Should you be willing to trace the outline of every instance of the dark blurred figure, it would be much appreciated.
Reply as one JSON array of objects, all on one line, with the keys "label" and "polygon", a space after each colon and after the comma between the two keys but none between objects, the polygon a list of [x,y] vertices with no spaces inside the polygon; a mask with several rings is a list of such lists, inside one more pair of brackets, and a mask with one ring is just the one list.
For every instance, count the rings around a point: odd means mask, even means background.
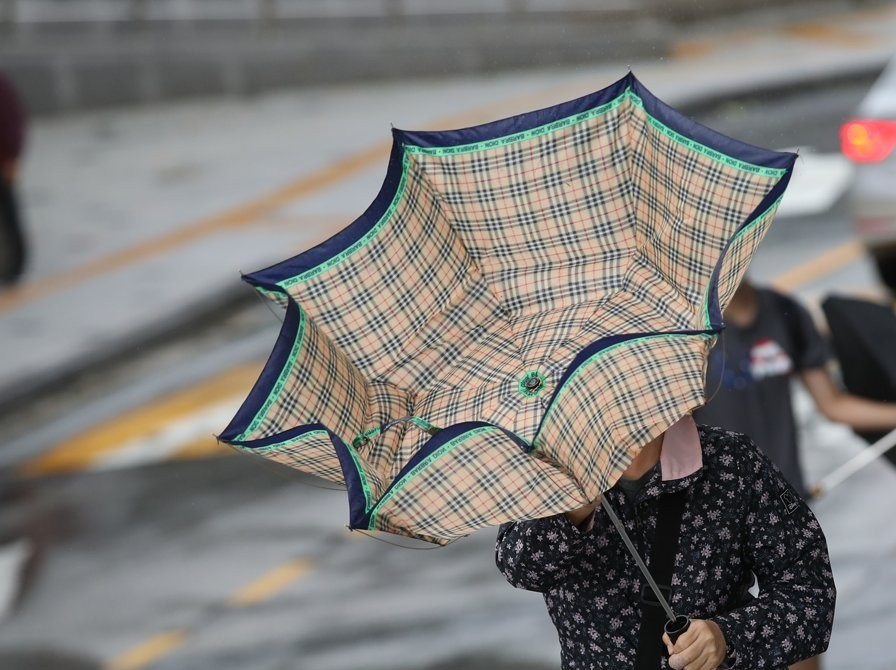
[{"label": "dark blurred figure", "polygon": [[[825,298],[821,305],[830,330],[830,339],[840,367],[840,375],[845,387],[849,392],[863,397],[886,402],[896,402],[896,311],[889,305],[845,296],[831,295]],[[855,429],[855,433],[870,443],[877,442],[890,431]],[[896,450],[891,449],[884,454],[896,467]]]},{"label": "dark blurred figure", "polygon": [[808,311],[793,298],[769,288],[757,287],[745,280],[737,289],[725,312],[726,328],[710,355],[707,383],[708,403],[694,413],[698,422],[745,433],[770,457],[793,486],[805,496],[807,491],[799,458],[796,422],[793,409],[790,384],[792,377],[797,377],[812,398],[818,409],[828,420],[866,431],[888,431],[896,426],[896,403],[877,401],[849,393],[841,388],[827,368],[828,350]]},{"label": "dark blurred figure", "polygon": [[0,282],[7,284],[15,283],[21,276],[25,268],[26,246],[20,216],[20,210],[16,194],[16,185],[19,166],[24,148],[26,129],[26,112],[19,96],[11,80],[0,71]]},{"label": "dark blurred figure", "polygon": [[[747,434],[769,457],[789,481],[804,497],[808,497],[798,451],[798,436],[791,395],[791,380],[795,375],[806,389],[821,413],[829,420],[845,424],[857,430],[889,430],[896,426],[896,403],[880,402],[851,394],[841,389],[826,367],[828,356],[827,348],[808,311],[791,297],[768,288],[757,287],[744,280],[736,291],[725,311],[726,328],[710,355],[707,379],[708,403],[693,414],[699,423],[712,425]],[[815,670],[820,667],[820,658],[814,657],[792,666],[792,670]]]}]

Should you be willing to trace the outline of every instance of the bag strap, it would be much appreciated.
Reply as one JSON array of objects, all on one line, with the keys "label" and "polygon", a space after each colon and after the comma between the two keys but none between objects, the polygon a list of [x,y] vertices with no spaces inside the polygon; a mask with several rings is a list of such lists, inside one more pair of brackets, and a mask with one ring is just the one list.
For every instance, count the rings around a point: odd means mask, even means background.
[{"label": "bag strap", "polygon": [[[658,516],[651,556],[650,571],[667,601],[671,601],[671,585],[681,526],[681,521],[688,491],[683,489],[675,492],[663,494],[660,499]],[[665,646],[662,641],[665,623],[667,619],[665,611],[646,582],[641,589],[641,624],[634,668],[638,670],[657,670],[660,666],[660,658],[665,652]]]}]

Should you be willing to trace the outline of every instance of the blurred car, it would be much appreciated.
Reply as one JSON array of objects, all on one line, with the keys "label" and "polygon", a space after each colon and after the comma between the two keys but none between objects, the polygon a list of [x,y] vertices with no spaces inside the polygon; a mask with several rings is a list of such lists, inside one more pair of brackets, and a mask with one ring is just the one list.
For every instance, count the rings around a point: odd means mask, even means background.
[{"label": "blurred car", "polygon": [[896,58],[893,58],[874,83],[859,105],[854,116],[842,124],[840,131],[842,153],[856,165],[849,197],[855,230],[873,258],[883,282],[896,293]]}]

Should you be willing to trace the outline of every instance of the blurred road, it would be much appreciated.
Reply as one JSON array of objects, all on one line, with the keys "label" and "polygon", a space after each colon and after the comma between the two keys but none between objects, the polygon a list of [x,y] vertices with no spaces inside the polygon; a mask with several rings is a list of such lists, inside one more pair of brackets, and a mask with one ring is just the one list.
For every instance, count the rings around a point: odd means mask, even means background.
[{"label": "blurred road", "polygon": [[[190,460],[215,448],[208,435],[223,428],[275,338],[277,319],[262,308],[227,310],[249,293],[235,271],[261,268],[330,235],[369,204],[384,173],[389,122],[405,128],[463,126],[557,102],[605,86],[625,73],[624,64],[503,76],[325,88],[258,97],[39,120],[23,180],[36,261],[26,284],[0,296],[0,430],[7,438],[0,454],[0,468],[28,468],[35,520],[44,526],[51,548],[22,607],[0,626],[0,650],[45,647],[87,655],[115,670],[228,668],[328,670],[366,668],[556,668],[559,649],[539,596],[507,587],[491,563],[493,532],[482,532],[441,550],[404,550],[346,531],[343,494],[319,489],[292,473],[242,457]],[[767,146],[780,143],[733,106],[741,92],[748,106],[758,93],[860,77],[880,66],[896,44],[896,8],[845,15],[830,23],[787,25],[776,31],[695,34],[670,61],[633,63],[636,74],[656,94],[676,106],[725,100],[706,121],[724,131]],[[878,462],[815,506],[828,535],[840,593],[835,633],[826,667],[889,669],[896,537],[888,522],[896,494],[892,467]],[[858,293],[877,290],[867,262],[843,225],[841,194],[849,171],[828,146],[803,147],[804,160],[752,271],[758,280],[773,280],[810,300],[833,287]],[[800,397],[809,481],[814,481],[863,447],[848,431],[820,420]]]}]

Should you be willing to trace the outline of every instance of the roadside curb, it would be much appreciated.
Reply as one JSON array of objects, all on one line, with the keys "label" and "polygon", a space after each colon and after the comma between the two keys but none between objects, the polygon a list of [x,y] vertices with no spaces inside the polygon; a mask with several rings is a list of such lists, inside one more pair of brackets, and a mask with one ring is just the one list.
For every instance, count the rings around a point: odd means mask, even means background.
[{"label": "roadside curb", "polygon": [[167,345],[194,337],[198,329],[209,328],[225,315],[257,303],[259,298],[251,288],[238,281],[197,304],[159,318],[152,328],[142,328],[139,334],[132,334],[117,341],[115,346],[106,346],[65,365],[24,380],[20,379],[14,380],[0,388],[0,417],[12,415],[43,397],[64,394],[88,377],[99,375],[147,350]]}]

